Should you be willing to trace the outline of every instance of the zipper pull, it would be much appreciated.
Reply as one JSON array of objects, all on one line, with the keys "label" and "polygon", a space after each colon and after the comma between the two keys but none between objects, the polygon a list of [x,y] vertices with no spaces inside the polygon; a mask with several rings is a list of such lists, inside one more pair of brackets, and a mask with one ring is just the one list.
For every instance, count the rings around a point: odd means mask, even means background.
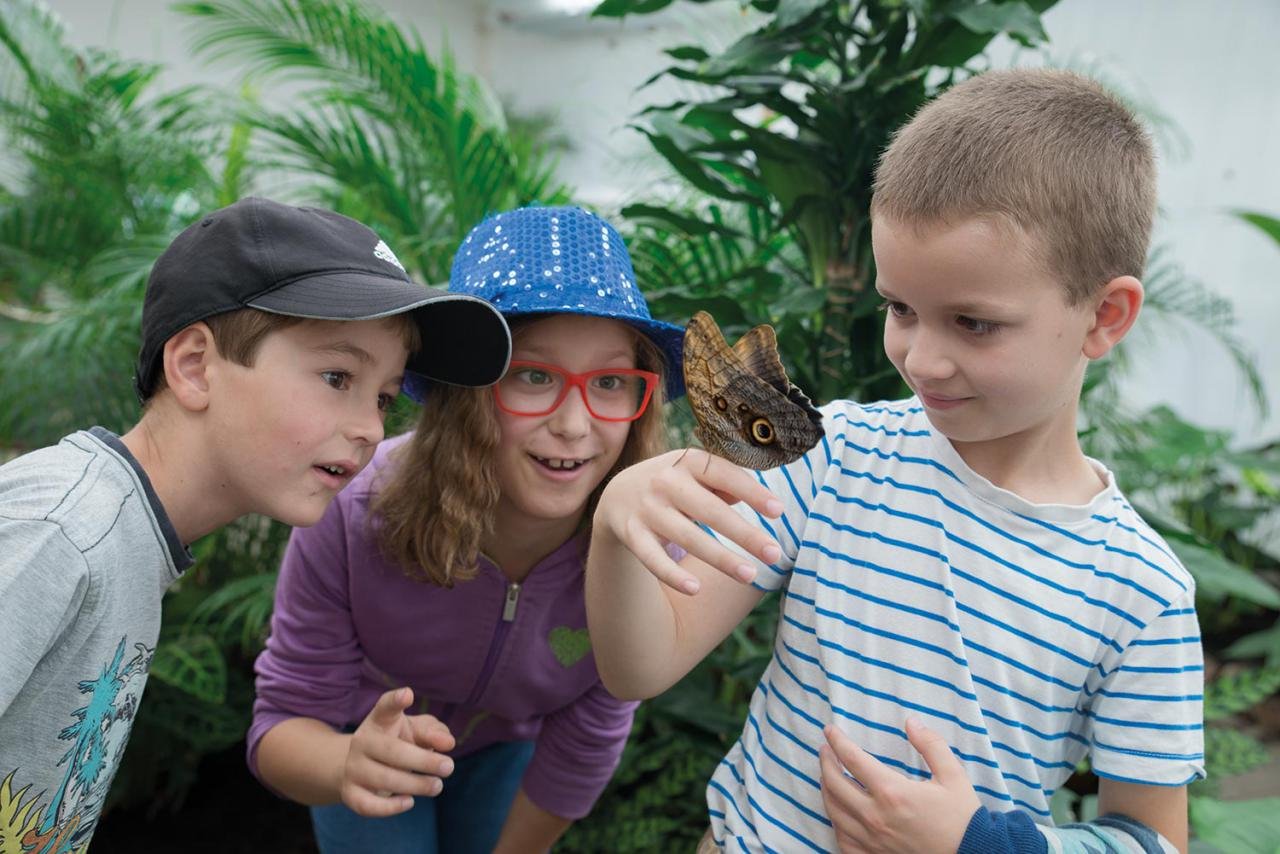
[{"label": "zipper pull", "polygon": [[512,622],[515,617],[521,586],[520,583],[512,582],[508,584],[504,605],[502,617],[504,622]]}]

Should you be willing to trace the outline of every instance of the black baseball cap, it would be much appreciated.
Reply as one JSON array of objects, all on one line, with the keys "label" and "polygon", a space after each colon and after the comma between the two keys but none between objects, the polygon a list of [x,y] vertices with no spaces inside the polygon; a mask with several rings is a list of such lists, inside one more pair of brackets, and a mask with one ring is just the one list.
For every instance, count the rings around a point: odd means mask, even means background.
[{"label": "black baseball cap", "polygon": [[427,287],[413,281],[389,247],[370,228],[350,218],[328,210],[287,205],[259,197],[249,197],[207,215],[179,234],[155,263],[146,288],[142,317],[142,342],[134,383],[141,401],[153,392],[166,340],[191,324],[221,313],[247,308],[289,316],[326,320],[367,320],[411,312],[421,329],[422,347],[408,358],[407,369],[435,381],[462,386],[485,386],[495,383],[507,369],[511,348],[510,330],[500,312],[484,299]]}]

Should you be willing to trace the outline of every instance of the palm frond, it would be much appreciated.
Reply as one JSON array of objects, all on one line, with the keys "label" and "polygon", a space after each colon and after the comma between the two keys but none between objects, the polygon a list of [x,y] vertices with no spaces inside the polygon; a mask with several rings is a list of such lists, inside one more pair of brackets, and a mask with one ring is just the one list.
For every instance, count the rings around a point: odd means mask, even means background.
[{"label": "palm frond", "polygon": [[[322,4],[297,0],[219,0],[185,4],[178,8],[200,20],[194,48],[213,60],[235,57],[251,78],[303,87],[308,115],[259,112],[254,124],[278,140],[295,169],[317,171],[356,195],[371,190],[375,196],[364,205],[375,221],[396,225],[398,238],[411,237],[425,244],[441,238],[455,244],[483,215],[530,201],[535,193],[544,203],[562,200],[564,194],[539,152],[513,146],[501,106],[484,82],[458,70],[451,54],[442,50],[438,60],[428,54],[419,35],[356,0]],[[418,257],[425,272],[437,275],[438,265],[424,246]],[[429,234],[422,214],[429,209],[436,213]],[[444,199],[444,205],[428,204],[429,197]],[[324,160],[323,152],[337,153],[336,160]]]},{"label": "palm frond", "polygon": [[[1149,257],[1144,282],[1146,290],[1145,310],[1156,316],[1140,327],[1136,340],[1140,342],[1156,334],[1165,334],[1169,326],[1181,326],[1205,332],[1222,347],[1235,367],[1258,414],[1265,417],[1269,411],[1269,404],[1256,359],[1246,343],[1240,338],[1235,310],[1230,300],[1214,292],[1199,279],[1190,275],[1171,256],[1167,247],[1156,246]],[[1121,345],[1121,362],[1132,358],[1131,347]]]}]

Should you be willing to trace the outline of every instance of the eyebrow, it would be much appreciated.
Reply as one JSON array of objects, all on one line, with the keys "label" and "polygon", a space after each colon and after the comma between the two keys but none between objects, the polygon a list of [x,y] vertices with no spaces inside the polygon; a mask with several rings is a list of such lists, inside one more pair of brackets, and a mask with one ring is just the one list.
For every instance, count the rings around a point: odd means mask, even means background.
[{"label": "eyebrow", "polygon": [[[635,354],[634,350],[628,349],[618,349],[600,355],[599,362],[606,362],[615,359],[630,358],[635,359]],[[548,361],[545,348],[534,346],[535,347],[521,348],[539,356],[541,361]]]},{"label": "eyebrow", "polygon": [[[962,315],[972,315],[1005,314],[1009,312],[1009,306],[994,302],[960,302],[946,305],[942,307],[945,312]],[[875,290],[884,299],[891,302],[901,301],[887,290],[877,285]]]},{"label": "eyebrow", "polygon": [[364,364],[372,364],[376,363],[375,357],[364,349],[346,341],[338,341],[312,347],[312,351],[321,354],[332,353],[352,356]]}]

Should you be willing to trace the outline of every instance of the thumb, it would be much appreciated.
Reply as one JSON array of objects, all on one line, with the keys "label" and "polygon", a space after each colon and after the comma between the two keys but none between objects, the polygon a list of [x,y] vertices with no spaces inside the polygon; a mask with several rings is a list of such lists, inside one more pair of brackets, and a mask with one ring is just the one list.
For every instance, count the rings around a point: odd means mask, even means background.
[{"label": "thumb", "polygon": [[945,788],[951,788],[960,783],[969,786],[968,778],[958,758],[954,755],[946,741],[937,733],[928,727],[916,717],[909,717],[906,722],[906,729],[909,741],[925,761],[937,782]]},{"label": "thumb", "polygon": [[365,719],[379,728],[390,729],[397,724],[403,713],[413,702],[413,692],[408,686],[386,692],[380,697]]}]

